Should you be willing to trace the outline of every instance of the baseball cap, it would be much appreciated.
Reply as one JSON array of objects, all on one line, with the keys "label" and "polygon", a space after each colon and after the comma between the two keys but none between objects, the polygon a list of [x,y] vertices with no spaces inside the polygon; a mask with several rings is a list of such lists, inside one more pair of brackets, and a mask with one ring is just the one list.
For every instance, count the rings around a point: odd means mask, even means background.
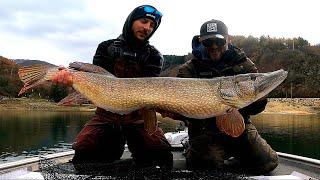
[{"label": "baseball cap", "polygon": [[212,20],[206,22],[201,26],[200,31],[200,37],[199,41],[201,42],[204,40],[212,38],[226,39],[226,35],[228,35],[228,29],[226,25],[221,21],[212,19]]}]

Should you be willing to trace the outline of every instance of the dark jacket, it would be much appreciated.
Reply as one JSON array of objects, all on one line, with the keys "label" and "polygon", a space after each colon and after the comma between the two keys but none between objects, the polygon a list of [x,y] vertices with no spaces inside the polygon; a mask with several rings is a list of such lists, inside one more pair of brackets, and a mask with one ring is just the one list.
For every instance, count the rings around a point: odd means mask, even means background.
[{"label": "dark jacket", "polygon": [[132,49],[126,42],[121,34],[117,39],[108,40],[100,43],[97,49],[93,59],[93,64],[100,66],[104,68],[111,73],[120,78],[146,77],[150,77],[159,76],[163,63],[163,57],[159,51],[152,46],[148,44],[144,45],[138,49]]},{"label": "dark jacket", "polygon": [[[183,65],[180,68],[177,76],[185,78],[211,78],[223,76],[230,76],[240,74],[250,73],[254,73],[259,72],[254,64],[245,54],[242,50],[230,44],[228,45],[228,49],[217,63],[209,59],[209,56],[204,49],[204,47],[198,42],[194,42],[198,38],[193,38],[193,49],[192,54],[193,54],[187,62]],[[267,99],[263,98],[255,102],[250,105],[239,110],[244,118],[246,123],[250,121],[249,119],[250,115],[254,115],[259,113],[263,111],[267,103]]]},{"label": "dark jacket", "polygon": [[[159,51],[155,48],[149,44],[148,40],[157,28],[159,24],[154,29],[150,36],[144,41],[140,41],[135,38],[132,31],[133,17],[135,9],[128,17],[124,25],[122,34],[116,39],[105,41],[99,44],[93,59],[93,64],[97,65],[102,67],[117,77],[122,78],[149,77],[159,76],[163,63],[163,57]],[[141,119],[139,111],[133,112],[127,115],[120,115],[97,108],[96,114],[101,115],[101,117],[106,118],[106,121],[132,121],[136,120]]]}]

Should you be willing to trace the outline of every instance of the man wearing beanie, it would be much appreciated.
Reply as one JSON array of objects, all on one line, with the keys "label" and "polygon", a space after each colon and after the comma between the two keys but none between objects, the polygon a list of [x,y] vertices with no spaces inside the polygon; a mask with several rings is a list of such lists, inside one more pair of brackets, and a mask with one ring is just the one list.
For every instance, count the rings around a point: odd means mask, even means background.
[{"label": "man wearing beanie", "polygon": [[[240,121],[232,121],[229,119],[223,119],[224,122],[217,118],[209,118],[202,121],[185,117],[183,118],[187,123],[188,127],[189,141],[190,146],[186,153],[187,165],[192,168],[215,168],[229,170],[241,169],[248,173],[257,174],[262,174],[270,172],[278,166],[278,157],[276,153],[259,134],[257,130],[250,120],[250,115],[254,115],[263,111],[267,103],[267,99],[263,98],[242,109],[231,113]],[[223,76],[231,76],[239,74],[252,73],[258,72],[257,68],[251,60],[247,57],[243,51],[229,43],[228,27],[222,21],[216,20],[211,20],[204,23],[200,29],[200,35],[194,36],[192,42],[192,55],[186,63],[179,68],[178,77],[189,78],[211,78]],[[223,126],[236,127],[244,127],[240,133],[234,133],[234,130],[229,131]],[[232,156],[236,161],[228,166],[225,162]],[[236,122],[238,124],[231,124]]]},{"label": "man wearing beanie", "polygon": [[[151,133],[146,131],[144,127],[145,109],[135,111],[129,114],[121,115],[97,108],[95,115],[85,126],[77,136],[75,142],[72,147],[75,151],[75,155],[73,159],[73,163],[91,162],[112,162],[121,158],[125,147],[126,142],[136,165],[140,167],[155,165],[159,166],[172,167],[173,159],[170,149],[170,145],[164,136],[162,129],[158,127]],[[95,54],[93,58],[93,64],[100,66],[119,78],[155,77],[159,76],[163,63],[163,57],[157,49],[150,45],[148,41],[160,25],[162,14],[155,8],[149,5],[144,5],[136,8],[131,12],[127,18],[123,27],[122,34],[117,38],[101,42],[98,46]],[[155,115],[155,110],[148,110],[149,114]]]}]

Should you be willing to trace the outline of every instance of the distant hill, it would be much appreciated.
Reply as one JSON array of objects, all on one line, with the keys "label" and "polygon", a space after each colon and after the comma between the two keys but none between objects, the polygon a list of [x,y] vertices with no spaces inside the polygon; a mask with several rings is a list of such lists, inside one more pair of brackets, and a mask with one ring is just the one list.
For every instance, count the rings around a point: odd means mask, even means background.
[{"label": "distant hill", "polygon": [[13,61],[1,56],[0,57],[0,96],[8,96],[15,97],[18,93],[22,86],[22,82],[20,80],[18,76],[18,70],[21,66],[17,64]]},{"label": "distant hill", "polygon": [[37,65],[35,64],[39,65],[43,65],[54,66],[56,66],[52,64],[45,61],[37,60],[20,59],[19,59],[14,59],[13,61],[17,64],[23,66]]}]

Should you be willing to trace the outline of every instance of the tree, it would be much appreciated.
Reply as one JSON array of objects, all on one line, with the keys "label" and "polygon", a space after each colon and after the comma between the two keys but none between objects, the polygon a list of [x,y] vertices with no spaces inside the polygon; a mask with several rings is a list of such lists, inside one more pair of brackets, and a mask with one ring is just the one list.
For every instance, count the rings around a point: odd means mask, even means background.
[{"label": "tree", "polygon": [[306,40],[300,37],[299,36],[296,40],[295,38],[295,48],[300,49],[302,49],[306,47],[307,46],[309,46],[309,42]]},{"label": "tree", "polygon": [[66,87],[62,85],[52,84],[50,92],[49,98],[55,101],[55,102],[59,102],[62,99],[67,96],[67,89]]}]

